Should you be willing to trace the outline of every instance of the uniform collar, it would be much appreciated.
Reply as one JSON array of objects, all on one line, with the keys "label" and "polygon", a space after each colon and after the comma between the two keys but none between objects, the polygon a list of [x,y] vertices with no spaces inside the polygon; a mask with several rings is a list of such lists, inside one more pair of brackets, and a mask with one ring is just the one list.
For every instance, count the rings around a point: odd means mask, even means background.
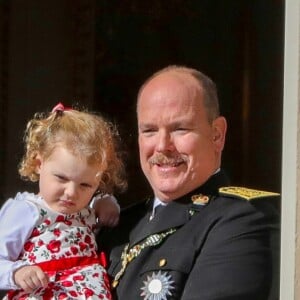
[{"label": "uniform collar", "polygon": [[[204,184],[185,195],[175,200],[171,201],[168,205],[178,202],[189,203],[191,202],[191,197],[194,195],[202,194],[203,195],[210,196],[210,197],[218,195],[218,191],[220,187],[230,186],[229,185],[229,180],[226,174],[222,169],[218,169]],[[152,207],[156,207],[156,205],[160,204],[167,205],[161,201],[157,198],[155,197],[152,203]]]},{"label": "uniform collar", "polygon": [[198,194],[202,194],[208,196],[214,196],[218,195],[218,191],[220,187],[228,186],[230,184],[229,179],[226,174],[221,168],[219,172],[215,173],[201,186],[184,196],[181,198],[189,198],[193,195]]},{"label": "uniform collar", "polygon": [[183,225],[190,220],[192,216],[190,212],[191,209],[197,213],[204,209],[205,205],[196,205],[191,200],[193,195],[205,195],[212,198],[218,194],[218,190],[220,187],[229,185],[229,181],[224,171],[220,170],[209,178],[206,183],[189,193],[178,199],[172,201],[166,205],[166,208],[161,211],[159,218],[155,218],[151,221],[148,220],[155,204],[160,204],[160,199],[155,199],[151,201],[148,213],[144,216],[130,234],[130,245],[135,244],[151,234],[158,233],[173,227],[177,228]]}]

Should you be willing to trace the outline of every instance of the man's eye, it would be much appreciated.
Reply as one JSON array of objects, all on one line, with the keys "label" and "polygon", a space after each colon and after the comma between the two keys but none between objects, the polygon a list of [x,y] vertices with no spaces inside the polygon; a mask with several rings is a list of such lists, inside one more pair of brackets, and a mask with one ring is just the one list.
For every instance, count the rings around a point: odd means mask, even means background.
[{"label": "man's eye", "polygon": [[142,130],[142,133],[145,133],[154,132],[155,130],[151,128],[146,129]]},{"label": "man's eye", "polygon": [[142,134],[146,136],[154,135],[153,134],[157,131],[154,129],[145,129],[141,131]]},{"label": "man's eye", "polygon": [[188,130],[187,128],[179,127],[178,129],[177,127],[175,131],[184,132]]}]

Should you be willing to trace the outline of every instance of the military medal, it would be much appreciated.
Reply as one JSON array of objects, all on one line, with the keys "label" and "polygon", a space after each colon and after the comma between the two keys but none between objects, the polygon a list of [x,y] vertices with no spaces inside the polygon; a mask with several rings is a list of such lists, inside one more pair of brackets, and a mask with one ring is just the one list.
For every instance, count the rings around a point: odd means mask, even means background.
[{"label": "military medal", "polygon": [[169,276],[167,272],[163,272],[159,271],[157,273],[153,272],[151,276],[147,276],[147,279],[148,280],[144,281],[144,285],[141,289],[142,291],[141,296],[142,296],[144,300],[167,300],[167,296],[171,296],[172,295],[171,291],[175,287],[172,285],[175,281],[171,280],[171,276],[170,274]]}]

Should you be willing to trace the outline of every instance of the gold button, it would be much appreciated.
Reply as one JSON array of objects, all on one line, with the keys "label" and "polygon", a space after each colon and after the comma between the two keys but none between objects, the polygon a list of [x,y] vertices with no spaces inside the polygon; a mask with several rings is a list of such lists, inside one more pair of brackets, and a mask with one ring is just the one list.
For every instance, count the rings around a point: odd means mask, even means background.
[{"label": "gold button", "polygon": [[159,267],[162,267],[166,265],[167,261],[167,260],[163,258],[164,259],[160,259],[159,263]]}]

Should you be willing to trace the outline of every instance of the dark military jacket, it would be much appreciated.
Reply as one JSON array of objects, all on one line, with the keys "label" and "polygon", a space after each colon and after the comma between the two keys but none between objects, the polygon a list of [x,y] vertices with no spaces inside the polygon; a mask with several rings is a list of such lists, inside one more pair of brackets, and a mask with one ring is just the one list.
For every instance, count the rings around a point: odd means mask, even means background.
[{"label": "dark military jacket", "polygon": [[[123,211],[117,228],[105,231],[98,236],[100,245],[104,246],[109,255],[109,272],[115,287],[113,291],[115,299],[128,300],[149,299],[147,300],[173,299],[190,300],[194,299],[205,300],[241,300],[278,299],[279,275],[278,271],[279,257],[279,216],[274,206],[278,200],[278,194],[268,193],[246,189],[229,188],[219,189],[228,186],[227,178],[222,171],[210,178],[205,184],[186,196],[171,202],[156,215],[153,220],[149,220],[152,209],[152,203],[139,203]],[[128,241],[126,253],[124,247]]]}]

